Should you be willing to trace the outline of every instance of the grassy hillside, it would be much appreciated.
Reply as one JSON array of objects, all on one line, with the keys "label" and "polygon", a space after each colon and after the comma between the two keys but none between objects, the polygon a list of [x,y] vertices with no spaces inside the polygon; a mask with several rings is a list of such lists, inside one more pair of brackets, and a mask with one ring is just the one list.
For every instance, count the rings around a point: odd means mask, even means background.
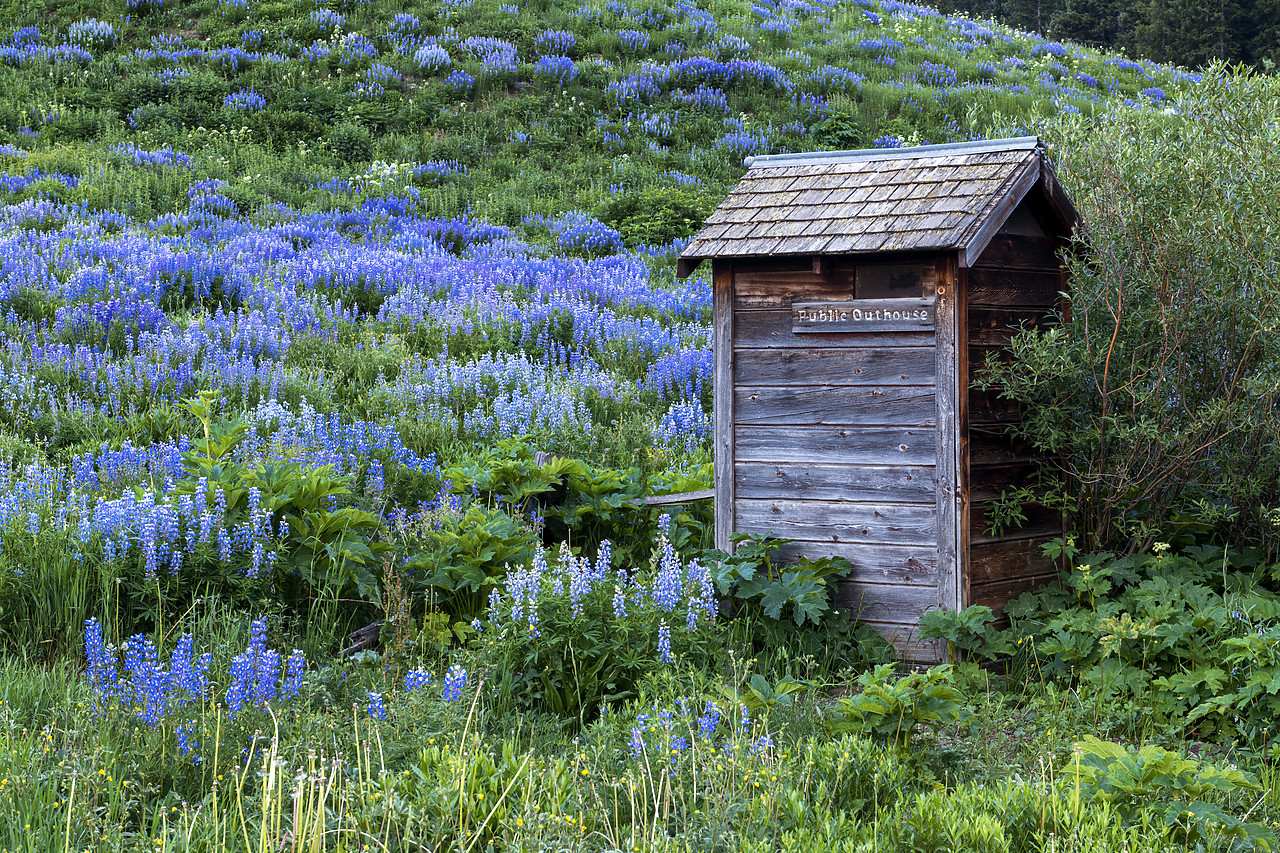
[{"label": "grassy hillside", "polygon": [[[140,221],[189,213],[188,186],[206,178],[226,180],[235,213],[260,214],[273,202],[301,210],[358,207],[364,200],[417,185],[422,213],[432,216],[472,215],[498,225],[527,228],[531,217],[581,210],[620,227],[630,246],[688,236],[689,220],[721,196],[748,154],[950,141],[1032,130],[1039,119],[1061,110],[1163,107],[1187,75],[900,3],[715,3],[704,9],[688,3],[496,5],[483,0],[423,7],[362,3],[312,9],[289,3],[169,3],[86,9],[97,17],[74,18],[66,4],[21,4],[5,20],[20,22],[3,46],[1,133],[36,159],[7,164],[10,175],[48,173],[39,187],[10,187],[99,210],[112,209]],[[129,148],[175,149],[179,166]]]},{"label": "grassy hillside", "polygon": [[[1047,675],[1032,652],[1003,691],[974,667],[896,677],[877,638],[832,607],[830,589],[849,566],[825,560],[777,571],[766,542],[746,542],[734,559],[710,549],[707,505],[652,510],[639,496],[705,487],[710,474],[709,286],[673,280],[674,254],[757,153],[940,142],[1030,132],[1061,111],[1176,121],[1175,101],[1192,76],[894,2],[541,3],[347,4],[314,8],[289,2],[136,0],[111,5],[46,1],[6,4],[0,61],[0,716],[0,845],[12,850],[934,850],[1239,849],[1268,842],[1280,800],[1249,775],[1150,747],[1143,753],[1084,736],[1143,738],[1153,730],[1228,743],[1237,731],[1210,723],[1195,684],[1228,683],[1216,668],[1157,711],[1106,691],[1114,634],[1133,627],[1074,613],[1055,641],[1077,655]],[[1237,641],[1253,632],[1217,588],[1213,622],[1187,597],[1182,615]],[[1207,589],[1220,574],[1207,551],[1185,570]],[[1268,752],[1230,755],[1274,780]],[[349,647],[349,631],[371,625],[377,648]],[[1164,575],[1164,560],[1104,569]],[[1101,672],[1102,689],[1077,675],[1076,660]],[[992,637],[1012,652],[1033,631]]]},{"label": "grassy hillside", "polygon": [[[419,355],[418,374],[447,349],[453,363],[504,354],[599,374],[560,392],[558,413],[536,430],[532,421],[418,437],[416,451],[450,453],[450,438],[550,432],[541,443],[616,464],[641,462],[653,418],[674,405],[705,403],[705,290],[670,291],[667,260],[742,172],[742,157],[779,151],[938,142],[1028,131],[1058,110],[1162,109],[1187,76],[900,4],[780,5],[526,7],[463,3],[416,9],[367,4],[299,11],[291,4],[137,3],[115,15],[73,20],[63,5],[11,9],[18,26],[2,47],[0,122],[8,264],[0,296],[24,323],[53,322],[47,341],[88,345],[116,365],[131,335],[143,360],[160,361],[158,333],[185,336],[223,311],[232,330],[246,307],[262,312],[288,291],[289,330],[263,315],[271,347],[224,354],[248,363],[238,380],[204,372],[200,356],[176,380],[163,371],[135,401],[126,386],[83,394],[30,369],[0,420],[0,448],[26,462],[38,453],[63,462],[94,447],[105,432],[116,441],[157,439],[119,417],[215,384],[246,408],[271,395],[348,415],[393,417],[406,377],[395,366]],[[383,357],[341,367],[314,352],[338,319]],[[580,277],[570,304],[529,279],[531,267],[587,269],[534,257],[599,259]],[[512,294],[493,336],[430,317],[433,301],[486,326],[498,292]],[[131,295],[151,300],[168,314],[91,320],[92,308]],[[623,443],[583,444],[588,418],[597,428],[623,422]],[[500,247],[476,272],[475,244]],[[356,383],[335,383],[333,373],[361,367]],[[29,355],[10,352],[8,368],[17,371]],[[623,297],[606,280],[642,291]],[[626,325],[601,327],[601,311]],[[85,327],[103,327],[103,349]]]}]

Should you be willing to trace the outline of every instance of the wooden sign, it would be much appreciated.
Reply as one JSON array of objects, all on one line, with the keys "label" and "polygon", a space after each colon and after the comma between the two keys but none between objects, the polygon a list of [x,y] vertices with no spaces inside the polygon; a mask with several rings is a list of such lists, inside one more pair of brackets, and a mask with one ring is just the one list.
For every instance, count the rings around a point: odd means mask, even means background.
[{"label": "wooden sign", "polygon": [[936,321],[935,298],[915,298],[911,299],[870,299],[835,302],[792,302],[793,334],[821,334],[863,332],[914,331],[934,329]]}]

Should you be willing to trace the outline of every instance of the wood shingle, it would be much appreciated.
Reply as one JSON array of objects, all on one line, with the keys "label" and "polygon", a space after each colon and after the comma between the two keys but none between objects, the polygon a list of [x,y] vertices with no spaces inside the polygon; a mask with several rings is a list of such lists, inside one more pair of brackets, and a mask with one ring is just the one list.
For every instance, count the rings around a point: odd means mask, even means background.
[{"label": "wood shingle", "polygon": [[[998,210],[1011,209],[1038,179],[1053,180],[1036,139],[1024,138],[915,148],[757,157],[748,162],[748,172],[682,252],[682,267],[687,268],[708,257],[753,257],[762,254],[844,254],[886,251],[961,249],[968,257],[976,257],[985,246],[965,243],[988,235],[982,220]],[[1061,211],[1064,220],[1075,220],[1074,211]]]}]

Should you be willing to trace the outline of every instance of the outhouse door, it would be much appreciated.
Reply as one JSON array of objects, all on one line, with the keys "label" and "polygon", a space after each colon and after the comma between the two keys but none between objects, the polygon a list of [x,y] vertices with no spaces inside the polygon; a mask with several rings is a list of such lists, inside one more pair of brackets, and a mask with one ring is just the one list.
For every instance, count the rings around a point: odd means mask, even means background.
[{"label": "outhouse door", "polygon": [[719,463],[727,452],[732,470],[732,518],[718,508],[717,537],[725,548],[730,532],[766,532],[793,540],[780,550],[782,558],[844,556],[855,568],[839,594],[838,603],[886,635],[907,657],[920,657],[915,638],[916,621],[928,609],[959,606],[960,470],[963,406],[957,407],[958,350],[953,255],[939,254],[890,262],[842,258],[788,262],[716,264],[717,286],[732,284],[732,328],[716,331],[732,339],[732,424],[717,425],[732,435],[716,449]]}]

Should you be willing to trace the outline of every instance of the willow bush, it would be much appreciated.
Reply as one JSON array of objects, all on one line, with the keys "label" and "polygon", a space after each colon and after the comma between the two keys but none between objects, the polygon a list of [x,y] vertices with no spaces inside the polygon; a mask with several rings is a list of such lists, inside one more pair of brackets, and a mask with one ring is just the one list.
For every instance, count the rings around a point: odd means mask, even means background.
[{"label": "willow bush", "polygon": [[1280,169],[1280,80],[1218,67],[1210,70],[1173,108],[1116,113],[1101,121],[1066,115],[1048,131],[1060,175],[1084,222],[1063,261],[1071,274],[1070,309],[1054,324],[1018,335],[1010,362],[986,365],[983,379],[1023,405],[1026,414],[1018,432],[1058,461],[1046,494],[1070,511],[1082,547],[1133,552],[1179,536],[1215,537],[1265,545],[1272,554],[1279,540],[1278,515],[1280,352],[1280,198],[1275,189]]}]

